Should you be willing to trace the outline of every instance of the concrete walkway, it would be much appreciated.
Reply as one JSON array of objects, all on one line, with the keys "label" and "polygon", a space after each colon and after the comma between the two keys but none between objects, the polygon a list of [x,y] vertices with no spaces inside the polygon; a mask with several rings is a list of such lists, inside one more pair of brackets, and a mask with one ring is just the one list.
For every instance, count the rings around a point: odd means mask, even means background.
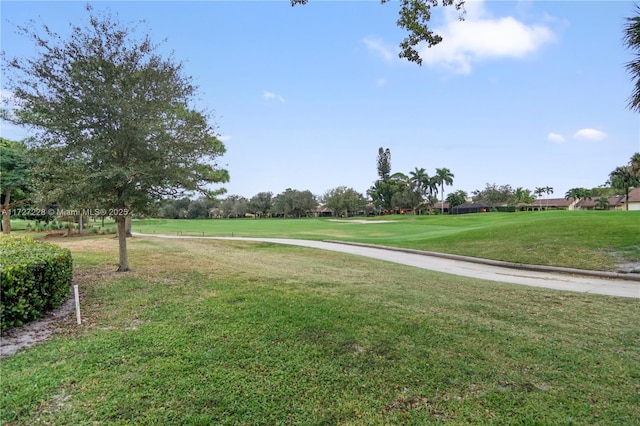
[{"label": "concrete walkway", "polygon": [[640,277],[636,274],[614,274],[603,272],[578,270],[565,268],[543,267],[532,265],[523,265],[459,256],[411,250],[332,241],[319,241],[275,238],[213,237],[201,237],[179,236],[134,233],[134,236],[175,239],[207,239],[263,242],[292,245],[327,250],[363,256],[396,263],[440,272],[473,278],[567,291],[580,292],[631,298],[640,298]]}]

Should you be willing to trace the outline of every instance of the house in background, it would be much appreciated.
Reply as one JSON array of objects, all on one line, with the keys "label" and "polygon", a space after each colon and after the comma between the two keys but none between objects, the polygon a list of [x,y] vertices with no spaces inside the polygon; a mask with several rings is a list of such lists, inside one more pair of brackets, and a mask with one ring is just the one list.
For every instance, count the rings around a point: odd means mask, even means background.
[{"label": "house in background", "polygon": [[520,210],[531,211],[554,210],[572,210],[574,201],[563,198],[553,198],[551,199],[538,199],[532,203],[527,205],[521,206]]},{"label": "house in background", "polygon": [[[608,205],[608,210],[627,210],[626,206],[628,203],[628,210],[633,210],[640,211],[640,187],[632,189],[629,193],[628,201],[626,195],[616,195],[607,197]],[[585,200],[581,200],[576,204],[575,209],[584,210],[590,210],[595,209],[598,204],[599,197],[595,196],[590,199]]]},{"label": "house in background", "polygon": [[477,213],[488,212],[492,211],[493,207],[487,204],[479,202],[478,203],[469,202],[453,207],[452,212],[454,215],[458,214]]},{"label": "house in background", "polygon": [[[554,199],[539,199],[530,204],[521,208],[528,211],[564,209],[569,210],[594,210],[598,204],[599,195],[591,198],[583,200],[566,199],[562,198]],[[635,188],[630,191],[628,201],[626,195],[616,195],[607,197],[608,205],[608,210],[625,210],[628,203],[629,207],[628,210],[633,210],[640,211],[640,188]]]}]

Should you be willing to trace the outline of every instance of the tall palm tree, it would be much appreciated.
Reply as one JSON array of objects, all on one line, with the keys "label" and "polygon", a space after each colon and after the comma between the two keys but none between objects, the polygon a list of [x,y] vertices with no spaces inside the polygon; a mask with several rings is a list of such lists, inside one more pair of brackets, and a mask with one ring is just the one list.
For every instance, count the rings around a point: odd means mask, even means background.
[{"label": "tall palm tree", "polygon": [[410,172],[410,176],[409,180],[418,190],[421,195],[425,196],[428,189],[429,182],[430,178],[424,168],[420,168],[416,167],[415,170]]},{"label": "tall palm tree", "polygon": [[636,15],[627,19],[627,23],[624,27],[623,40],[627,47],[635,53],[635,58],[626,64],[626,68],[631,76],[632,81],[634,81],[634,87],[631,95],[629,99],[628,107],[632,110],[640,112],[640,6],[636,6]]},{"label": "tall palm tree", "polygon": [[417,191],[420,196],[420,204],[424,203],[424,199],[430,191],[430,185],[431,179],[425,169],[416,167],[415,170],[410,172],[409,183],[415,187]]},{"label": "tall palm tree", "polygon": [[[534,191],[534,192],[538,197],[538,198],[542,196],[542,194],[546,192],[546,188],[544,187],[536,187]],[[541,207],[541,202],[539,204]]]},{"label": "tall palm tree", "polygon": [[630,166],[619,166],[613,171],[609,175],[609,182],[611,186],[615,188],[624,190],[625,194],[625,209],[628,210],[628,201],[630,189],[639,179],[633,175],[632,170]]},{"label": "tall palm tree", "polygon": [[437,182],[440,186],[441,192],[441,210],[444,214],[444,186],[452,185],[453,181],[454,175],[448,168],[437,168],[435,177]]},{"label": "tall palm tree", "polygon": [[553,187],[547,186],[543,188],[545,189],[544,190],[547,195],[547,205],[546,209],[548,210],[549,196],[551,194],[553,194]]},{"label": "tall palm tree", "polygon": [[631,168],[633,174],[638,178],[640,178],[640,152],[636,153],[634,153],[631,158],[629,164]]}]

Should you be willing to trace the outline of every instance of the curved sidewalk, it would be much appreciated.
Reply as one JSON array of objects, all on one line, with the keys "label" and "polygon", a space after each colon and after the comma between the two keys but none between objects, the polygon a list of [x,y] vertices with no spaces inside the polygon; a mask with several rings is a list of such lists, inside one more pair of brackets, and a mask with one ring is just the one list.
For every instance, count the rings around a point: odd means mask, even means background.
[{"label": "curved sidewalk", "polygon": [[273,238],[225,237],[196,237],[133,233],[137,236],[176,239],[201,239],[251,241],[293,245],[333,251],[363,256],[410,266],[451,274],[486,280],[503,282],[566,291],[581,292],[631,298],[640,298],[640,278],[633,275],[617,274],[602,272],[518,264],[415,250],[336,241],[321,241]]}]

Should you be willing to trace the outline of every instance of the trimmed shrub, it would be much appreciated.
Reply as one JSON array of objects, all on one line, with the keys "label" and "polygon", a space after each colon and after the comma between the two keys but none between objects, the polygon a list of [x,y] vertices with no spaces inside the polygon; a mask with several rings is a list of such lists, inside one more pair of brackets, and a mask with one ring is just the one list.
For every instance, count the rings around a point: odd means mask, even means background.
[{"label": "trimmed shrub", "polygon": [[59,306],[69,293],[72,280],[72,258],[69,250],[52,244],[21,237],[2,237],[0,241],[0,330],[4,330],[9,327],[18,326],[38,318],[47,311]]}]

